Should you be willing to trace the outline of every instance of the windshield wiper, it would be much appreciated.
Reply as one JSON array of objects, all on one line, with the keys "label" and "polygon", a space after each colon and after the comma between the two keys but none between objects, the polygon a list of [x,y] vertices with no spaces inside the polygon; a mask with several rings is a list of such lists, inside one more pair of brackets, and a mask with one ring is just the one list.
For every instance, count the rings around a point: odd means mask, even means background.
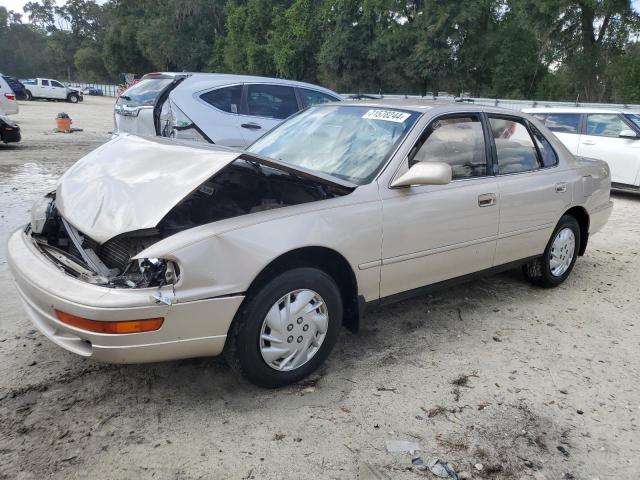
[{"label": "windshield wiper", "polygon": [[118,98],[124,99],[126,101],[131,101],[131,98],[129,96],[125,95],[120,95],[120,97]]}]

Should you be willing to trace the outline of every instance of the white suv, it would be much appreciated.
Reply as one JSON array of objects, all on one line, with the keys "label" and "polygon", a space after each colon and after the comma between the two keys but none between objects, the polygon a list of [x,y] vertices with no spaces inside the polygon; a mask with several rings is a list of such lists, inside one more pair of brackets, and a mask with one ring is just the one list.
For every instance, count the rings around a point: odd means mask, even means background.
[{"label": "white suv", "polygon": [[535,108],[523,109],[523,112],[533,115],[543,122],[565,145],[574,155],[599,159],[607,162],[610,166],[612,181],[618,188],[640,189],[640,114],[623,110],[587,108],[582,107],[568,108],[555,107],[557,108]]}]

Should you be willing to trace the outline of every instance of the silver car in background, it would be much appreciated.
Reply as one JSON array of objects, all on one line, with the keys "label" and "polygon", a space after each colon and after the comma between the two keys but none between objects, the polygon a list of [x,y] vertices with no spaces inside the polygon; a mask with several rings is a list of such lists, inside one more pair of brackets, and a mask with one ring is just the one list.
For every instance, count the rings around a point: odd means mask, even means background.
[{"label": "silver car in background", "polygon": [[132,133],[140,135],[156,135],[179,139],[211,143],[239,148],[246,146],[293,114],[312,105],[343,100],[337,93],[316,85],[289,80],[241,75],[196,73],[166,73],[146,74],[140,81],[122,94],[118,100],[114,112],[117,133]]},{"label": "silver car in background", "polygon": [[471,106],[384,105],[340,102],[308,108],[268,132],[243,152],[218,146],[125,135],[118,136],[74,164],[60,180],[57,188],[32,207],[30,224],[13,234],[8,243],[8,259],[20,294],[35,326],[55,344],[83,356],[107,362],[132,363],[224,354],[231,365],[256,384],[272,388],[299,380],[317,369],[333,349],[341,325],[356,332],[365,307],[402,299],[480,275],[522,266],[526,278],[543,287],[557,287],[569,276],[579,255],[584,254],[589,238],[604,226],[611,212],[609,168],[605,162],[574,157],[546,127],[532,117],[494,108]]}]

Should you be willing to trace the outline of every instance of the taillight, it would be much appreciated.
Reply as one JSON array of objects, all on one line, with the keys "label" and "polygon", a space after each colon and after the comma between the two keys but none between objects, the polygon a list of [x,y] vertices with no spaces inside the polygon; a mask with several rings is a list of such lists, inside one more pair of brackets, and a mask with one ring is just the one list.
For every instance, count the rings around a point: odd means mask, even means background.
[{"label": "taillight", "polygon": [[15,101],[16,99],[16,98],[15,94],[5,93],[4,95],[8,100],[12,100]]}]

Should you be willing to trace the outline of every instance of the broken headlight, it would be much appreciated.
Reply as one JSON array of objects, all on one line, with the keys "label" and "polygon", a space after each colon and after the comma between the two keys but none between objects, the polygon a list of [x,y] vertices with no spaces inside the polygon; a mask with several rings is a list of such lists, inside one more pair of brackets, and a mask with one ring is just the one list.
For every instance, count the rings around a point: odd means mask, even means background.
[{"label": "broken headlight", "polygon": [[133,259],[125,269],[122,274],[114,278],[111,282],[118,286],[133,288],[160,287],[166,285],[176,283],[178,276],[178,269],[176,264],[169,260],[155,258]]},{"label": "broken headlight", "polygon": [[30,212],[31,222],[30,221],[32,233],[42,234],[45,228],[47,222],[52,216],[54,208],[53,199],[52,195],[50,194],[37,200],[33,205]]}]

